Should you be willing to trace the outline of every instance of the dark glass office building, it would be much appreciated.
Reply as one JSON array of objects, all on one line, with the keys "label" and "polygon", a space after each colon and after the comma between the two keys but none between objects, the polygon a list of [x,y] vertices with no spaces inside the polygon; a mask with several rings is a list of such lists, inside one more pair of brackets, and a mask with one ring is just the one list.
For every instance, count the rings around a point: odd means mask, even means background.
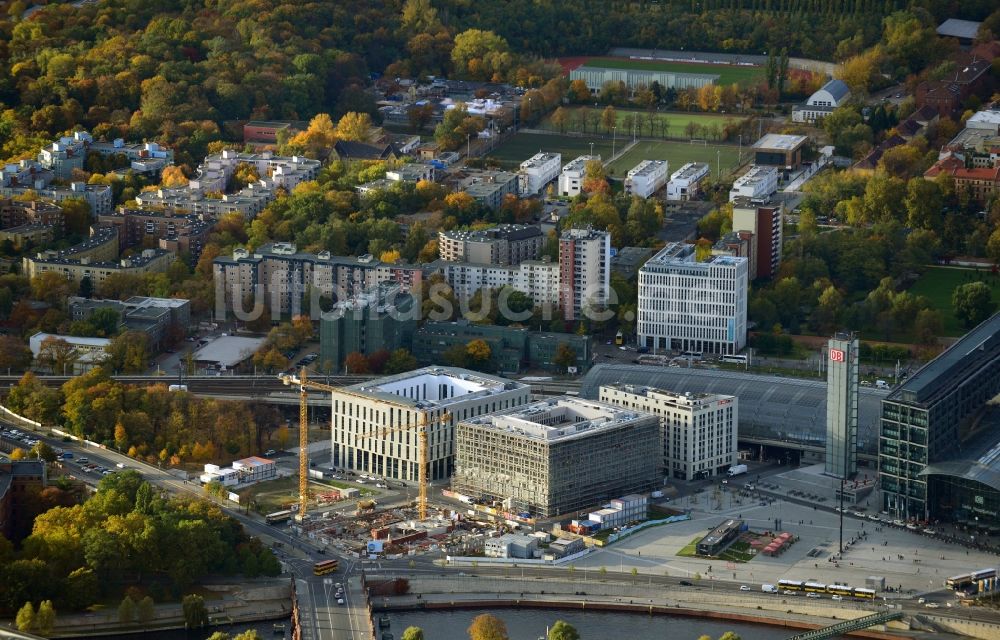
[{"label": "dark glass office building", "polygon": [[1000,502],[1000,413],[987,403],[1000,393],[1000,313],[978,326],[907,380],[882,401],[879,447],[880,481],[884,509],[898,519],[965,521],[985,527],[1000,525],[997,515]]}]

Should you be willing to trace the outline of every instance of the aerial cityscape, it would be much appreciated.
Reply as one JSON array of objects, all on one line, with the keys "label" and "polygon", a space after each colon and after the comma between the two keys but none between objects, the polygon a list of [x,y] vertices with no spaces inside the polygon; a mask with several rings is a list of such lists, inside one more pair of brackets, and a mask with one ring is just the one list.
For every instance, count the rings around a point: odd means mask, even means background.
[{"label": "aerial cityscape", "polygon": [[760,640],[1000,638],[1000,8],[994,0],[660,0],[646,1],[277,0],[0,0],[0,639],[97,638],[184,640]]}]

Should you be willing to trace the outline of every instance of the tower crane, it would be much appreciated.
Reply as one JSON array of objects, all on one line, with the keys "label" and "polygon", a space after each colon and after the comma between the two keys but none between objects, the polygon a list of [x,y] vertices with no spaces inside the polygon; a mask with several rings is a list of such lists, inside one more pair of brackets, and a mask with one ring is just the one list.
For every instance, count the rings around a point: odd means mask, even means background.
[{"label": "tower crane", "polygon": [[[429,438],[428,429],[432,421],[441,424],[451,419],[451,414],[445,411],[435,418],[431,418],[431,412],[425,410],[421,412],[419,419],[415,425],[410,425],[378,428],[377,431],[383,439],[394,433],[406,432],[417,428],[418,442],[418,479],[419,491],[418,508],[420,521],[427,518],[427,506],[429,451]],[[364,436],[355,434],[355,443]]]},{"label": "tower crane", "polygon": [[299,410],[299,426],[300,430],[299,439],[299,506],[296,518],[301,521],[306,518],[308,490],[308,408],[307,403],[309,390],[333,392],[340,388],[307,379],[307,369],[303,367],[298,376],[291,374],[279,374],[279,379],[287,386],[298,386],[300,403]]}]

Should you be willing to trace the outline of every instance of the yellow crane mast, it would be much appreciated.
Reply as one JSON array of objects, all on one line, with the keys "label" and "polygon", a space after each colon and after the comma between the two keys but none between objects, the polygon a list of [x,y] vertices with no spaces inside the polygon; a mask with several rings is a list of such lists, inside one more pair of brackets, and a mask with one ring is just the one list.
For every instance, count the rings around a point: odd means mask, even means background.
[{"label": "yellow crane mast", "polygon": [[299,506],[296,518],[300,521],[306,519],[308,496],[308,407],[307,403],[309,390],[325,391],[330,392],[337,390],[337,387],[309,380],[307,376],[307,369],[303,367],[298,376],[291,374],[282,374],[278,376],[286,386],[299,386],[299,426],[300,430],[299,439]]},{"label": "yellow crane mast", "polygon": [[[406,432],[412,429],[417,429],[418,445],[418,478],[419,494],[418,503],[419,519],[424,520],[427,516],[427,495],[429,483],[428,478],[429,454],[429,437],[428,430],[431,420],[429,411],[423,411],[416,425],[411,425],[392,427],[383,427],[378,430],[383,439],[394,433]],[[446,410],[435,421],[440,424],[448,421],[451,416]],[[361,436],[355,435],[355,444]]]}]

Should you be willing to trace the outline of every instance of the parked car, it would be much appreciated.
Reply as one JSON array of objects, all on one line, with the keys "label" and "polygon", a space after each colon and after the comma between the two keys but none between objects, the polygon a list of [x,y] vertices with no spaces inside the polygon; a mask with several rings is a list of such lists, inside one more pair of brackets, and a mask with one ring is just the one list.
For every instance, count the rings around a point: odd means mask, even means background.
[{"label": "parked car", "polygon": [[682,580],[678,583],[682,586],[693,586],[693,583],[689,581],[685,580]]},{"label": "parked car", "polygon": [[748,592],[751,590],[749,586],[747,585],[741,585],[739,589],[740,591],[744,591]]}]

